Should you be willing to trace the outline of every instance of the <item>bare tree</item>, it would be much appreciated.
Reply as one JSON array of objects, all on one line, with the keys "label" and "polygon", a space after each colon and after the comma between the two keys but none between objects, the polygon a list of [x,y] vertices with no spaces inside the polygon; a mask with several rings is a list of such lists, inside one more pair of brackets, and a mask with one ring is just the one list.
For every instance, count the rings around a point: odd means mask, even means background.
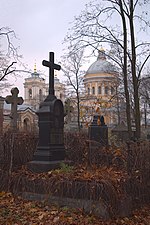
[{"label": "bare tree", "polygon": [[[139,82],[141,75],[143,69],[150,56],[149,49],[150,43],[146,41],[139,41],[138,36],[147,29],[148,29],[150,25],[148,19],[148,12],[143,13],[142,8],[149,4],[149,0],[141,1],[143,0],[131,0],[127,1],[117,0],[105,0],[103,5],[94,1],[91,3],[87,4],[85,9],[79,16],[75,18],[74,24],[68,35],[66,36],[65,41],[71,43],[70,51],[76,52],[80,49],[87,47],[93,52],[103,43],[119,47],[120,51],[121,58],[117,58],[114,56],[108,54],[108,57],[112,60],[121,68],[123,76],[126,102],[126,114],[129,134],[131,138],[131,109],[129,91],[128,77],[130,71],[132,79],[133,94],[134,106],[134,115],[136,131],[136,138],[139,139],[140,137],[140,120],[139,89]],[[136,32],[135,29],[135,23],[136,25]],[[142,12],[141,16],[139,12]]]},{"label": "bare tree", "polygon": [[14,73],[15,72],[15,68],[13,68],[13,65],[18,62],[12,62],[11,64],[6,66],[6,67],[1,69],[0,72],[1,77],[0,75],[0,81],[4,80],[6,76],[10,74],[10,73]]},{"label": "bare tree", "polygon": [[80,97],[82,82],[82,80],[84,72],[82,69],[82,64],[84,60],[83,59],[83,50],[80,50],[80,51],[73,53],[68,53],[67,55],[63,56],[62,63],[62,69],[66,78],[67,78],[67,82],[68,86],[70,86],[72,90],[74,96],[75,93],[76,104],[77,102],[77,113],[78,129],[80,132]]},{"label": "bare tree", "polygon": [[[142,78],[140,82],[139,93],[140,94],[141,106],[142,112],[143,110],[144,119],[145,129],[147,126],[147,120],[150,110],[150,76],[148,75],[149,73],[149,68],[146,74],[145,72],[145,74]],[[142,115],[141,116],[142,118]]]},{"label": "bare tree", "polygon": [[2,87],[4,88],[8,87],[9,83],[7,80],[8,75],[13,74],[11,75],[15,75],[16,69],[15,65],[18,61],[20,64],[20,60],[22,56],[18,54],[18,50],[13,43],[16,38],[17,38],[14,31],[8,27],[4,27],[0,28],[0,83],[1,81],[0,85],[1,89]]}]

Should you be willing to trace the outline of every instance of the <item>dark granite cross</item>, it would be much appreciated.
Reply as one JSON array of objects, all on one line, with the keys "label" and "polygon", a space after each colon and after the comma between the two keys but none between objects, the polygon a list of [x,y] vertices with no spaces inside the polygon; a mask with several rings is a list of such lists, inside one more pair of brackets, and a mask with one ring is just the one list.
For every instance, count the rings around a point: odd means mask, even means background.
[{"label": "dark granite cross", "polygon": [[17,87],[13,88],[11,90],[12,95],[7,96],[5,99],[5,100],[7,104],[11,104],[11,127],[14,131],[17,130],[17,105],[19,105],[23,104],[23,99],[22,97],[18,97],[18,95],[19,91]]},{"label": "dark granite cross", "polygon": [[54,63],[54,52],[49,52],[49,61],[43,60],[42,63],[43,66],[49,67],[49,95],[52,95],[56,94],[54,92],[54,69],[59,70],[61,69],[61,66],[57,64]]}]

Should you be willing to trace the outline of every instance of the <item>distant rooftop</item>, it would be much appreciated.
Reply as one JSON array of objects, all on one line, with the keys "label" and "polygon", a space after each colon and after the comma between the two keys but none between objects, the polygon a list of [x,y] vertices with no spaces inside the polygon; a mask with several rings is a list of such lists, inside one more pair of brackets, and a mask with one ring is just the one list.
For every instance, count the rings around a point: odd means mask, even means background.
[{"label": "distant rooftop", "polygon": [[96,61],[90,66],[86,73],[87,74],[92,74],[107,73],[109,74],[110,72],[110,74],[115,73],[117,73],[117,68],[111,63],[107,61],[105,51],[104,49],[100,49],[98,52],[98,56]]},{"label": "distant rooftop", "polygon": [[[25,104],[21,104],[23,105],[18,105],[17,109],[20,111],[23,111],[27,109],[28,108],[29,108],[34,111],[35,111],[33,107],[31,105]],[[10,111],[11,109],[11,104],[7,104],[4,100],[4,110],[6,110]]]}]

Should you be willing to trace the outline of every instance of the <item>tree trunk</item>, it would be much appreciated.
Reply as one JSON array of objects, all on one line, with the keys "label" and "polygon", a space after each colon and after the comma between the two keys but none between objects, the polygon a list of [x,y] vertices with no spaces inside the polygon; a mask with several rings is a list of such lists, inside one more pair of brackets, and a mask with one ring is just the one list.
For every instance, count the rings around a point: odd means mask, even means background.
[{"label": "tree trunk", "polygon": [[134,12],[133,4],[133,0],[130,0],[130,14],[129,19],[130,29],[131,47],[131,67],[132,77],[134,96],[134,104],[135,112],[134,116],[135,120],[136,134],[135,134],[137,139],[139,139],[141,135],[140,118],[140,110],[139,101],[138,84],[138,79],[136,75],[136,57],[135,40],[134,30],[133,17],[133,10]]},{"label": "tree trunk", "polygon": [[79,94],[77,90],[77,118],[78,126],[78,130],[79,132],[81,127],[80,126],[80,103]]},{"label": "tree trunk", "polygon": [[118,121],[118,125],[121,123],[120,110],[119,98],[118,93],[118,89],[116,85],[116,90],[117,104],[117,111]]},{"label": "tree trunk", "polygon": [[130,100],[128,88],[128,83],[127,66],[127,32],[126,21],[124,13],[122,4],[122,0],[119,0],[119,3],[121,16],[123,27],[123,39],[124,51],[123,66],[123,70],[124,86],[126,102],[126,110],[127,124],[129,136],[131,139],[132,135],[131,120],[131,115]]}]

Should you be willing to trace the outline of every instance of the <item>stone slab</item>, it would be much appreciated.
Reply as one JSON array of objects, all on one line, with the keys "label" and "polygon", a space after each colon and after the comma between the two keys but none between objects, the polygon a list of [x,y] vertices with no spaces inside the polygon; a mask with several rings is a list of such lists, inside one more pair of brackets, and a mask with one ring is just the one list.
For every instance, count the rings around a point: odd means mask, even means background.
[{"label": "stone slab", "polygon": [[78,209],[82,209],[85,213],[91,213],[96,216],[98,216],[106,220],[110,218],[109,211],[108,207],[105,205],[103,201],[95,201],[91,200],[77,199],[62,197],[52,196],[44,194],[39,194],[28,192],[23,192],[21,195],[23,198],[28,200],[35,201],[44,201],[48,204],[53,204],[57,205],[61,207],[66,207]]},{"label": "stone slab", "polygon": [[62,162],[63,163],[70,165],[71,163],[71,161],[63,160],[59,160],[57,161],[30,161],[27,165],[28,169],[35,173],[38,173],[47,172],[51,170],[60,168]]}]

